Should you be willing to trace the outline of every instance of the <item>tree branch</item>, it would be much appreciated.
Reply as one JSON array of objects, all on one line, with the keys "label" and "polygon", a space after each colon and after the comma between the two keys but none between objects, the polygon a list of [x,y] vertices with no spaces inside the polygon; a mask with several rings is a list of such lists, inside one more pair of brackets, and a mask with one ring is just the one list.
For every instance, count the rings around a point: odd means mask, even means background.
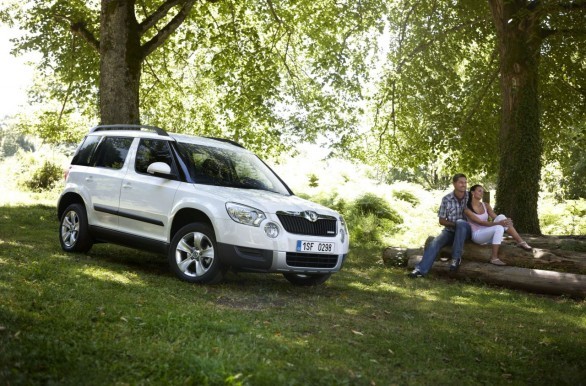
[{"label": "tree branch", "polygon": [[472,27],[485,21],[481,19],[477,19],[470,22],[460,24],[446,30],[436,35],[432,36],[432,38],[419,44],[403,59],[399,62],[398,67],[400,68],[407,63],[408,60],[414,57],[421,52],[425,51],[429,47],[438,42],[438,37],[442,37],[461,30]]},{"label": "tree branch", "polygon": [[271,13],[275,20],[280,24],[282,24],[282,20],[279,17],[275,10],[273,5],[272,0],[266,0],[269,7]]},{"label": "tree branch", "polygon": [[[186,0],[183,6],[172,20],[155,35],[152,39],[145,43],[142,47],[142,58],[145,58],[157,48],[165,42],[168,38],[184,21],[187,16],[191,10],[196,0]],[[179,0],[170,0],[170,2],[174,2]]]},{"label": "tree branch", "polygon": [[168,11],[172,8],[177,5],[185,2],[185,0],[168,0],[159,7],[159,8],[146,18],[139,24],[139,34],[141,35],[147,30],[152,27],[160,20],[167,15]]},{"label": "tree branch", "polygon": [[71,32],[75,35],[80,37],[85,40],[88,44],[98,52],[99,52],[100,41],[88,30],[84,21],[75,21],[69,17],[65,15],[61,14],[55,14],[51,15],[57,20],[61,20],[68,24]]},{"label": "tree branch", "polygon": [[585,37],[586,35],[586,29],[549,29],[543,28],[540,33],[541,37],[545,39],[546,38],[553,35],[557,34],[561,35],[577,37]]},{"label": "tree branch", "polygon": [[70,28],[73,34],[78,36],[82,38],[93,48],[98,52],[100,51],[100,43],[98,39],[86,28],[85,22],[79,22],[70,24]]}]

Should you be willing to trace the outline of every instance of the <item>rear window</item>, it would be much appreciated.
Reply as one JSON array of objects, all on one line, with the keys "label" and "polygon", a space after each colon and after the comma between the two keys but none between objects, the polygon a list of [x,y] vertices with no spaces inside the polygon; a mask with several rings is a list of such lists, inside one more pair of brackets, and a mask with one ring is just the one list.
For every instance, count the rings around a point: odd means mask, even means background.
[{"label": "rear window", "polygon": [[129,149],[133,141],[132,137],[115,137],[91,136],[86,137],[78,149],[72,160],[73,165],[102,167],[116,169],[121,169],[124,164]]},{"label": "rear window", "polygon": [[87,166],[92,166],[92,159],[96,148],[98,144],[102,137],[98,136],[87,136],[82,143],[75,154],[73,158],[71,163],[74,165]]}]

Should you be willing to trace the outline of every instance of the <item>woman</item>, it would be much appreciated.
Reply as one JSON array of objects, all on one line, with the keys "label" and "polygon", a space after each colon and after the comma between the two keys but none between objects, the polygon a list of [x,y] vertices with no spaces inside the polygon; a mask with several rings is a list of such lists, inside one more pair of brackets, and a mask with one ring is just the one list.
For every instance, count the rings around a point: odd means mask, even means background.
[{"label": "woman", "polygon": [[[492,253],[490,263],[501,266],[506,264],[498,258],[498,253],[504,232],[507,231],[517,242],[519,247],[523,248],[524,250],[531,251],[532,249],[521,237],[513,227],[512,220],[501,214],[497,216],[489,204],[482,202],[484,192],[484,188],[480,185],[473,185],[470,189],[467,208],[463,211],[471,225],[472,233],[472,241],[478,244],[484,244],[488,243],[492,244]],[[488,222],[489,217],[493,220]]]}]

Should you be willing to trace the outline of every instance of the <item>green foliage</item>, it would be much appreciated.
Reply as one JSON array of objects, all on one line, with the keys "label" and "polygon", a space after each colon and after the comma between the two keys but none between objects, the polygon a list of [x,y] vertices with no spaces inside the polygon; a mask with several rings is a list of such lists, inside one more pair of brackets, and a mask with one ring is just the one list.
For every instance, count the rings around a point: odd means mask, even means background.
[{"label": "green foliage", "polygon": [[420,202],[418,198],[411,192],[406,190],[394,190],[392,193],[393,197],[397,198],[397,199],[405,201],[409,203],[413,206],[417,206]]},{"label": "green foliage", "polygon": [[348,210],[348,205],[345,199],[341,197],[336,191],[332,192],[323,193],[313,196],[304,194],[299,195],[304,198],[318,203],[336,211],[345,216],[349,215]]},{"label": "green foliage", "polygon": [[[320,134],[353,132],[358,121],[357,106],[361,98],[360,86],[369,72],[366,58],[376,46],[377,32],[381,30],[381,13],[386,7],[386,2],[381,0],[331,2],[327,1],[267,2],[246,1],[197,2],[179,29],[145,59],[141,76],[140,103],[142,122],[162,126],[171,131],[231,138],[264,155],[273,155],[304,141],[314,141]],[[15,41],[17,53],[32,51],[41,52],[40,75],[46,81],[32,89],[34,100],[42,105],[56,104],[46,109],[53,124],[35,127],[44,139],[69,140],[60,138],[67,115],[83,114],[87,122],[96,122],[99,85],[99,54],[82,38],[84,34],[70,32],[81,25],[99,39],[100,24],[100,2],[38,0],[30,4],[15,4],[0,10],[0,17],[16,24],[26,33]],[[159,1],[148,0],[136,5],[135,14],[139,23],[148,19],[161,5]],[[142,37],[144,43],[162,29],[173,15],[167,15]]]},{"label": "green foliage", "polygon": [[319,185],[319,179],[315,174],[311,173],[308,177],[309,177],[309,181],[308,186],[313,187],[318,187]]},{"label": "green foliage", "polygon": [[360,214],[373,214],[379,218],[391,220],[393,222],[397,224],[401,224],[402,220],[401,216],[396,211],[390,207],[389,203],[384,199],[372,193],[365,193],[356,199],[356,200],[353,204],[356,211]]},{"label": "green foliage", "polygon": [[19,151],[16,157],[17,174],[16,179],[18,185],[23,188],[35,192],[40,192],[53,189],[57,183],[63,179],[63,168],[40,153],[35,153]]},{"label": "green foliage", "polygon": [[346,220],[348,224],[351,237],[351,242],[360,245],[364,245],[375,244],[379,245],[383,244],[385,236],[397,231],[399,225],[403,224],[403,220],[400,214],[392,208],[386,200],[371,193],[365,193],[354,201],[349,208]]},{"label": "green foliage", "polygon": [[566,200],[560,203],[553,200],[542,200],[540,207],[540,226],[545,234],[556,235],[586,235],[586,200],[580,199],[578,200]]},{"label": "green foliage", "polygon": [[370,193],[367,193],[359,197],[355,201],[348,202],[336,192],[332,192],[318,194],[310,197],[304,194],[304,198],[311,200],[337,211],[344,216],[346,222],[349,228],[351,244],[356,246],[361,245],[383,245],[386,237],[391,234],[397,231],[399,225],[403,224],[403,219],[395,210],[391,208],[388,202],[383,198]]},{"label": "green foliage", "polygon": [[27,152],[36,150],[34,144],[23,134],[14,129],[5,126],[0,129],[0,160],[6,157],[10,157],[16,154],[20,149]]}]

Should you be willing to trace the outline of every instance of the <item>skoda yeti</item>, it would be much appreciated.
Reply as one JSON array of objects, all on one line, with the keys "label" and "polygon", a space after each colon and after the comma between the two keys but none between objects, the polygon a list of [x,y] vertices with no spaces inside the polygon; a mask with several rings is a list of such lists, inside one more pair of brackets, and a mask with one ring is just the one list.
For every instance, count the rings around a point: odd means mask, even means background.
[{"label": "skoda yeti", "polygon": [[105,125],[92,128],[75,152],[66,176],[65,187],[58,201],[59,237],[62,248],[69,252],[88,252],[94,243],[107,242],[158,252],[167,256],[171,270],[182,280],[200,283],[215,283],[221,281],[226,270],[282,273],[287,280],[298,285],[312,285],[324,283],[333,274],[341,269],[349,249],[349,237],[346,225],[341,215],[330,209],[295,196],[286,184],[258,157],[235,142],[223,139],[171,134],[157,127],[133,125]]}]

